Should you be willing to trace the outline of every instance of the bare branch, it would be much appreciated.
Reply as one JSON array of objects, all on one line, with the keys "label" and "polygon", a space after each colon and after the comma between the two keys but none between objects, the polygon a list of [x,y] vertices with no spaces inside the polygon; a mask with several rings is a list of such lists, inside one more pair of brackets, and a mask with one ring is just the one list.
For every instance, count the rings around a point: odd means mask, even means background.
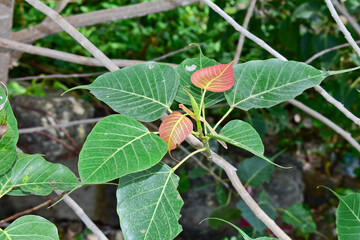
[{"label": "bare branch", "polygon": [[[187,46],[181,49],[179,49],[175,51],[170,52],[166,54],[165,54],[162,56],[152,59],[152,61],[156,61],[164,59],[168,57],[176,54],[187,50],[193,48],[198,47],[195,45],[190,45],[188,46]],[[196,45],[201,46],[205,44],[203,43],[200,43]]]},{"label": "bare branch", "polygon": [[348,31],[338,15],[331,1],[332,0],[325,0],[325,1],[332,16],[336,22],[340,30],[344,35],[346,39],[354,49],[360,58],[360,47],[356,44],[349,31]]},{"label": "bare branch", "polygon": [[105,73],[107,72],[95,72],[93,73],[86,73],[68,74],[59,74],[41,75],[31,76],[15,78],[9,78],[9,81],[18,81],[16,82],[29,80],[36,79],[48,79],[55,78],[59,79],[64,78],[75,78],[88,77],[97,76]]},{"label": "bare branch", "polygon": [[[247,37],[252,40],[260,46],[277,58],[281,60],[287,61],[287,59],[275,50],[265,43],[265,42],[243,28],[233,19],[226,13],[215,4],[209,0],[201,0],[204,2],[222,17],[233,26],[236,30],[241,32],[242,33]],[[327,101],[331,103],[342,112],[347,116],[353,116],[351,120],[354,121],[354,119],[356,119],[355,123],[358,124],[357,117],[344,107],[343,104],[335,99],[330,95],[322,88],[319,86],[315,86],[314,89],[320,93]],[[325,0],[326,2],[331,1],[329,0]],[[355,42],[356,47],[358,47]],[[326,92],[327,94],[323,93]]]},{"label": "bare branch", "polygon": [[[108,239],[103,233],[95,224],[86,214],[80,206],[69,196],[65,196],[63,200],[74,212],[84,223],[100,240],[108,240]],[[54,190],[56,194],[60,195],[64,192],[58,190]]]},{"label": "bare branch", "polygon": [[343,104],[334,99],[332,96],[330,96],[328,92],[320,86],[314,86],[315,90],[318,92],[331,103],[337,107],[342,113],[356,124],[360,126],[360,118],[357,117],[351,112],[346,109]]},{"label": "bare branch", "polygon": [[347,20],[357,33],[360,38],[360,27],[358,23],[356,21],[348,12],[337,0],[332,0],[332,1],[334,5],[342,15],[344,15]]},{"label": "bare branch", "polygon": [[[145,16],[149,14],[167,11],[174,9],[178,7],[184,6],[200,1],[198,0],[158,0],[160,1],[155,1],[130,5],[116,8],[108,9],[101,10],[83,14],[76,15],[65,18],[69,23],[75,27],[91,26],[95,24],[104,23],[104,22],[121,20],[125,19],[129,19],[137,17]],[[47,36],[53,34],[63,31],[63,29],[53,22],[49,24],[41,24],[13,33],[12,38],[15,41],[31,43],[37,40]]]},{"label": "bare branch", "polygon": [[[55,12],[59,13],[72,1],[70,0],[60,0],[60,1],[56,7],[54,9]],[[48,24],[52,21],[51,20],[47,15],[46,17],[42,22],[41,24]]]},{"label": "bare branch", "polygon": [[272,48],[261,39],[256,36],[241,26],[232,18],[227,14],[220,8],[210,0],[201,0],[205,3],[222,17],[229,23],[238,31],[248,38],[252,40],[272,55],[281,60],[282,60],[286,61],[287,59],[275,50]]},{"label": "bare branch", "polygon": [[[251,0],[243,23],[243,28],[246,29],[247,29],[249,23],[254,10],[255,9],[255,5],[257,0]],[[242,33],[240,33],[240,35],[234,59],[236,59],[233,64],[234,65],[238,64],[241,54],[245,38],[245,35]]]},{"label": "bare branch", "polygon": [[[344,43],[346,44],[343,44],[326,49],[323,50],[315,54],[307,60],[305,62],[306,64],[310,64],[313,61],[319,57],[323,56],[323,55],[332,51],[334,51],[351,45],[348,43]],[[359,40],[355,42],[358,44],[360,44],[360,40]]]},{"label": "bare branch", "polygon": [[[238,170],[225,160],[215,153],[211,151],[212,157],[212,161],[223,169],[224,169],[232,184],[240,196],[249,207],[254,213],[257,217],[259,219],[272,231],[278,238],[286,240],[291,240],[289,236],[265,213],[254,200],[251,196],[246,190],[242,184],[236,172]],[[203,144],[193,135],[189,135],[186,140],[190,145],[197,149],[202,148]]]},{"label": "bare branch", "polygon": [[[69,53],[51,49],[40,47],[35,46],[1,38],[0,39],[0,48],[4,48],[13,50],[26,52],[32,54],[48,57],[78,64],[90,66],[99,66],[103,68],[104,64],[96,59],[88,57],[81,56]],[[146,61],[137,60],[115,59],[111,61],[117,66],[122,67],[131,66],[137,64],[145,63]],[[173,66],[175,65],[169,64]]]},{"label": "bare branch", "polygon": [[65,128],[82,124],[86,124],[95,123],[101,120],[103,118],[101,117],[99,118],[94,118],[90,119],[78,120],[60,124],[54,125],[45,126],[28,128],[23,128],[19,129],[19,134],[25,134],[37,132],[46,130],[51,129]]},{"label": "bare branch", "polygon": [[71,36],[78,42],[87,50],[100,62],[110,71],[114,71],[118,69],[120,69],[115,64],[96,47],[85,37],[62,17],[52,9],[45,5],[45,4],[38,0],[24,0],[30,4],[35,8],[42,12],[49,17],[55,22]]},{"label": "bare branch", "polygon": [[302,103],[296,100],[292,100],[288,102],[297,107],[310,115],[319,120],[331,128],[340,135],[348,141],[356,150],[360,152],[360,146],[358,142],[351,136],[351,134],[346,131],[324,116],[319,113],[308,107]]},{"label": "bare branch", "polygon": [[0,225],[18,218],[25,215],[32,213],[44,207],[49,206],[53,203],[58,200],[66,194],[66,192],[62,192],[60,195],[52,199],[46,201],[36,206],[21,212],[15,214],[0,221]]}]

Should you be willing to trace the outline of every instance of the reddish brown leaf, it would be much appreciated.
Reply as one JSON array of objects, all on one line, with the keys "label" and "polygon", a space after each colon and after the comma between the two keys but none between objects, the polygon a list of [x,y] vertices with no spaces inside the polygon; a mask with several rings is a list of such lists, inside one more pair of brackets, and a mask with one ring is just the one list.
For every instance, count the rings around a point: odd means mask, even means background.
[{"label": "reddish brown leaf", "polygon": [[214,92],[222,92],[227,90],[231,88],[234,84],[234,73],[232,65],[233,61],[231,63],[225,64],[216,65],[201,69],[193,73],[191,77],[191,82],[196,86],[203,89]]},{"label": "reddish brown leaf", "polygon": [[174,111],[164,119],[164,120],[161,124],[159,130],[159,134],[162,139],[166,142],[168,146],[169,152],[174,149],[185,140],[186,137],[192,132],[193,128],[193,124],[191,120],[184,115],[179,112],[175,111]]}]

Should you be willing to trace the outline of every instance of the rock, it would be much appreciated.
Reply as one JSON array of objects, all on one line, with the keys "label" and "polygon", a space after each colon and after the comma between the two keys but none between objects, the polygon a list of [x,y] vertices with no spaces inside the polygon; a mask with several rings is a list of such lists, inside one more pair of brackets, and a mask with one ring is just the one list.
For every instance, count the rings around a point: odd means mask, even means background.
[{"label": "rock", "polygon": [[[81,99],[76,99],[70,95],[60,96],[62,92],[53,90],[48,92],[46,97],[23,95],[15,97],[11,102],[16,119],[17,117],[19,129],[33,127],[54,125],[57,123],[66,123],[71,121],[85,119],[94,117],[94,107],[90,104]],[[58,141],[62,141],[74,148],[78,151],[88,134],[92,128],[91,124],[79,125],[67,128],[66,130],[76,143],[70,141],[63,131],[59,129],[50,129],[41,134],[37,133],[21,134],[18,145],[26,153],[38,153],[43,154],[47,160],[53,162],[59,159],[63,159],[72,152]],[[76,155],[73,151],[72,155]]]},{"label": "rock", "polygon": [[276,159],[276,163],[282,166],[292,166],[292,169],[283,169],[276,167],[269,183],[265,185],[265,189],[269,196],[276,206],[285,209],[292,205],[296,203],[303,203],[304,199],[304,184],[302,180],[302,164],[297,160],[287,155],[281,155]]}]

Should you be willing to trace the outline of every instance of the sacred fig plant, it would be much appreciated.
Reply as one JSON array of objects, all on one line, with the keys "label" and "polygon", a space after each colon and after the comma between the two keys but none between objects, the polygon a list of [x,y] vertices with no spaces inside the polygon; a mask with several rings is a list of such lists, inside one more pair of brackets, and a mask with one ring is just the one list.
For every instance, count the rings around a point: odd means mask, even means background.
[{"label": "sacred fig plant", "polygon": [[[239,119],[231,120],[217,131],[217,129],[230,113],[236,108],[246,111],[255,108],[268,108],[289,100],[293,99],[307,89],[318,85],[328,76],[351,71],[359,68],[337,71],[322,71],[300,62],[291,61],[287,62],[275,59],[251,61],[233,66],[233,62],[221,64],[204,56],[201,51],[198,57],[185,60],[175,68],[169,65],[152,62],[131,66],[99,76],[93,83],[68,90],[87,89],[97,98],[105,103],[118,113],[105,117],[97,123],[87,138],[79,154],[78,171],[79,179],[65,166],[48,162],[40,155],[29,155],[16,152],[16,145],[18,138],[17,124],[8,101],[0,110],[0,124],[7,127],[0,139],[0,198],[6,194],[20,196],[33,194],[40,195],[47,195],[54,189],[65,191],[72,191],[89,184],[103,184],[119,178],[117,193],[117,211],[125,239],[174,239],[182,230],[179,220],[183,201],[178,190],[179,178],[174,172],[195,154],[204,153],[211,161],[210,139],[216,139],[226,148],[228,143],[246,150],[271,164],[278,166],[264,155],[264,147],[260,136],[250,124]],[[25,219],[20,218],[5,229],[0,229],[0,239],[14,239],[11,234],[26,234],[30,231],[35,234],[45,234],[44,228],[51,229],[47,226],[48,222],[35,216],[29,216]],[[204,145],[178,161],[173,168],[160,161],[166,154],[177,148],[190,134],[194,134]],[[220,102],[227,102],[230,108],[217,123],[209,123],[206,119],[206,108]],[[163,117],[163,121],[159,128],[159,132],[152,132],[140,122],[152,122]],[[15,227],[27,220],[31,229]],[[171,109],[175,100],[179,104],[179,109]],[[2,90],[0,99],[5,99],[6,95]],[[355,205],[348,210],[354,209],[359,212]],[[349,198],[341,202],[353,201]],[[34,222],[42,223],[35,226]],[[354,219],[359,219],[357,214]]]}]

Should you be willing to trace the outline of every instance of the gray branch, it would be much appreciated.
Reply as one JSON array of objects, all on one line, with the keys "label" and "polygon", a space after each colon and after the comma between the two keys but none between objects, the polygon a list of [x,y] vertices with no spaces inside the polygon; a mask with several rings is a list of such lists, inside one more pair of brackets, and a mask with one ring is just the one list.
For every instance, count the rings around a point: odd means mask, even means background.
[{"label": "gray branch", "polygon": [[[255,8],[255,5],[257,0],[251,0],[243,23],[243,28],[246,29],[247,29],[249,23],[252,15]],[[245,38],[245,35],[242,33],[240,33],[240,35],[234,59],[236,59],[233,64],[234,65],[236,65],[238,62],[241,55],[242,50]]]},{"label": "gray branch", "polygon": [[[149,14],[167,11],[174,9],[178,7],[184,6],[200,1],[198,0],[159,0],[150,2],[135,4],[128,6],[124,6],[116,8],[100,10],[82,14],[66,17],[65,20],[75,27],[80,27],[89,26],[110,21],[116,21],[125,19],[129,19],[137,17],[145,16]],[[20,42],[24,42],[31,43],[37,40],[50,35],[63,31],[63,29],[55,23],[50,23],[46,24],[41,24],[13,33],[12,39]]]}]

